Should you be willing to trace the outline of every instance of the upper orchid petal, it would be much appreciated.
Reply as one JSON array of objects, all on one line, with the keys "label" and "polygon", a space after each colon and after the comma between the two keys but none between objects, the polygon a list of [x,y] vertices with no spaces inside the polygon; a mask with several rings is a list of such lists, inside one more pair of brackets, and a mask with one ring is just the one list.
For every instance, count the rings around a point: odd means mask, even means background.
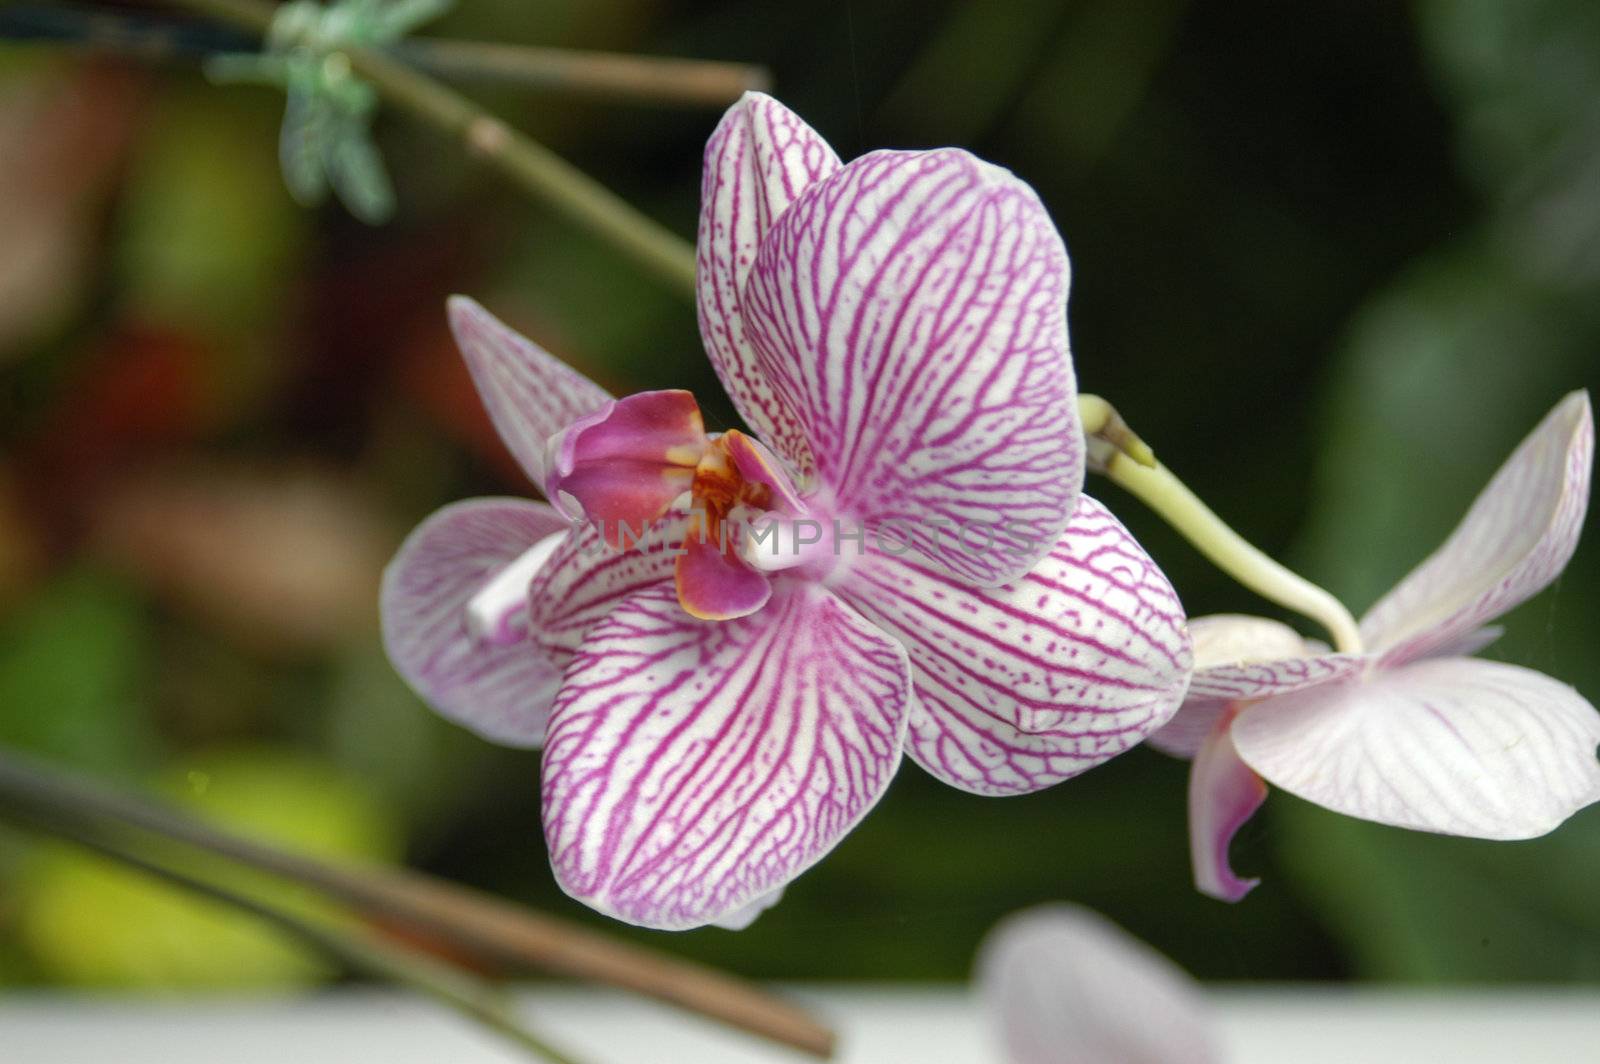
[{"label": "upper orchid petal", "polygon": [[1492,839],[1531,838],[1550,831],[1579,808],[1600,799],[1600,765],[1594,753],[1600,740],[1600,714],[1571,688],[1537,672],[1507,664],[1471,659],[1428,659],[1376,673],[1363,682],[1326,685],[1278,697],[1241,710],[1230,731],[1241,758],[1270,783],[1337,812],[1399,827]]},{"label": "upper orchid petal", "polygon": [[486,408],[497,431],[532,482],[545,494],[546,448],[551,437],[572,422],[599,409],[611,398],[607,392],[495,318],[474,300],[458,294],[448,300],[448,315],[454,335]]},{"label": "upper orchid petal", "polygon": [[1504,463],[1447,541],[1385,596],[1362,618],[1361,633],[1364,643],[1389,665],[1414,660],[1458,639],[1538,592],[1560,573],[1576,548],[1588,499],[1595,429],[1588,393],[1576,391],[1564,398]]},{"label": "upper orchid petal", "polygon": [[756,433],[776,446],[802,474],[811,470],[810,450],[786,401],[765,380],[746,336],[738,296],[756,257],[757,247],[772,224],[808,186],[840,169],[840,160],[819,134],[787,108],[767,95],[751,92],[730,108],[711,136],[705,152],[697,252],[698,315],[703,341],[714,367],[739,414]]},{"label": "upper orchid petal", "polygon": [[[1069,521],[1083,481],[1085,453],[1064,315],[1070,271],[1062,242],[1034,191],[1012,175],[957,149],[926,152],[878,152],[862,157],[802,192],[764,238],[740,298],[745,327],[768,385],[783,398],[809,441],[819,481],[831,491],[836,511],[868,522],[891,523],[924,555],[965,580],[992,587],[1020,577],[1053,548]],[[797,457],[778,439],[770,442],[792,462]]]},{"label": "upper orchid petal", "polygon": [[[638,536],[693,484],[696,468],[708,446],[701,415],[693,396],[685,390],[642,392],[612,401],[568,426],[549,441],[550,461],[548,488],[552,500],[575,521],[581,517],[610,526],[612,537]],[[582,510],[573,513],[569,496]],[[613,545],[623,545],[618,538],[611,538]]]},{"label": "upper orchid petal", "polygon": [[1012,1064],[1214,1064],[1222,1059],[1199,986],[1165,957],[1099,915],[1076,906],[1049,905],[1013,914],[992,930],[978,953],[976,984],[986,1012],[993,1018]]},{"label": "upper orchid petal", "polygon": [[444,716],[495,742],[513,746],[538,746],[562,671],[548,653],[525,639],[499,645],[476,638],[468,628],[467,605],[490,582],[538,542],[567,529],[567,523],[548,506],[516,499],[475,499],[453,504],[431,515],[409,535],[385,571],[380,598],[384,642],[392,664],[413,690]]},{"label": "upper orchid petal", "polygon": [[1266,800],[1267,787],[1260,777],[1240,759],[1230,734],[1229,722],[1234,709],[1228,708],[1219,714],[1212,729],[1198,748],[1190,775],[1188,796],[1191,861],[1197,889],[1212,897],[1231,902],[1240,900],[1259,883],[1259,879],[1242,879],[1233,872],[1228,853],[1232,838]]},{"label": "upper orchid petal", "polygon": [[1192,662],[1182,608],[1168,581],[1132,537],[1101,504],[1086,496],[1054,551],[1022,580],[1001,589],[983,590],[948,576],[914,555],[869,554],[858,561],[835,590],[909,649],[917,697],[906,744],[911,757],[938,778],[965,791],[995,795],[1031,792],[1067,779],[1135,745],[1170,717],[1183,695]]},{"label": "upper orchid petal", "polygon": [[705,623],[683,612],[670,585],[636,593],[591,629],[567,672],[546,740],[542,789],[546,838],[557,879],[571,896],[624,921],[664,929],[686,929],[728,918],[791,880],[824,855],[882,796],[898,764],[910,697],[906,652],[828,592],[812,584],[784,582],[763,611],[736,621]]}]

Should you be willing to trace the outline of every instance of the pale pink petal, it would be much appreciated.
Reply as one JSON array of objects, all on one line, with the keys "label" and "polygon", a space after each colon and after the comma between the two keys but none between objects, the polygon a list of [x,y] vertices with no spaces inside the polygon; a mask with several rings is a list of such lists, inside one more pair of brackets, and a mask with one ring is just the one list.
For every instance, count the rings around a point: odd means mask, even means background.
[{"label": "pale pink petal", "polygon": [[1240,900],[1259,883],[1259,879],[1242,879],[1234,873],[1229,858],[1229,846],[1240,827],[1249,820],[1267,797],[1266,784],[1240,758],[1232,740],[1229,725],[1232,710],[1224,710],[1198,750],[1191,768],[1188,796],[1191,861],[1197,889],[1209,896],[1231,902]]},{"label": "pale pink petal", "polygon": [[1600,798],[1600,765],[1594,752],[1600,740],[1600,714],[1570,687],[1537,672],[1508,664],[1470,659],[1427,659],[1356,682],[1323,686],[1269,700],[1242,710],[1230,729],[1241,758],[1270,783],[1337,812],[1398,827],[1493,839],[1531,838],[1549,832],[1578,809]]},{"label": "pale pink petal", "polygon": [[1166,957],[1097,914],[1076,906],[1060,904],[1029,909],[1006,918],[988,935],[978,954],[975,980],[983,1007],[997,1028],[1010,1064],[1217,1064],[1221,1059],[1217,1037],[1200,986]]},{"label": "pale pink petal", "polygon": [[798,116],[769,96],[749,92],[728,111],[711,136],[705,152],[697,252],[698,315],[703,341],[714,367],[742,419],[803,473],[811,469],[810,451],[787,402],[766,383],[745,334],[738,296],[754,262],[759,243],[776,219],[807,186],[839,169],[840,161],[825,141]]},{"label": "pale pink petal", "polygon": [[1197,670],[1219,666],[1229,666],[1311,655],[1306,640],[1288,625],[1266,618],[1240,614],[1220,614],[1192,618],[1189,623]]},{"label": "pale pink petal", "polygon": [[501,437],[534,484],[544,492],[548,443],[551,437],[577,419],[595,411],[611,398],[603,389],[504,324],[468,296],[455,295],[448,300],[448,315],[454,335],[486,408]]},{"label": "pale pink petal", "polygon": [[550,460],[547,488],[551,500],[574,521],[583,519],[609,527],[611,544],[621,545],[627,529],[641,530],[664,514],[673,501],[690,489],[707,444],[700,412],[692,394],[681,389],[638,393],[611,402],[572,423],[549,441]]},{"label": "pale pink petal", "polygon": [[983,590],[952,578],[911,553],[898,558],[877,551],[861,558],[835,588],[842,596],[903,643],[910,653],[917,696],[906,744],[911,757],[940,780],[977,794],[1002,795],[1038,790],[1078,774],[1137,744],[1171,716],[1183,695],[1192,660],[1180,602],[1159,569],[1106,508],[1085,495],[1069,529],[1052,552],[1028,576],[1006,588]]},{"label": "pale pink petal", "polygon": [[1594,436],[1592,413],[1587,392],[1569,394],[1518,447],[1475,501],[1467,515],[1446,542],[1373,607],[1361,621],[1361,634],[1368,651],[1381,654],[1386,665],[1417,659],[1459,639],[1541,590],[1560,573],[1575,550],[1588,500]]},{"label": "pale pink petal", "polygon": [[576,527],[550,558],[528,589],[530,627],[536,640],[564,665],[582,642],[589,628],[630,597],[648,588],[672,588],[676,558],[687,532],[687,519],[676,512],[650,527],[641,541],[619,551],[607,545],[599,528],[587,525]]},{"label": "pale pink petal", "polygon": [[897,767],[910,697],[905,653],[897,644],[820,587],[784,580],[763,610],[739,621],[705,622],[686,615],[669,586],[633,595],[591,628],[565,676],[545,745],[542,793],[546,839],[557,879],[571,896],[623,921],[664,929],[687,929],[726,919],[790,881],[828,852],[881,797]]},{"label": "pale pink petal", "polygon": [[1258,699],[1346,679],[1360,674],[1372,665],[1370,658],[1360,655],[1329,653],[1308,657],[1301,657],[1234,665],[1220,665],[1195,670],[1187,698],[1199,701]]},{"label": "pale pink petal", "polygon": [[713,925],[726,930],[735,931],[745,930],[755,922],[763,913],[777,905],[785,891],[781,887],[776,890],[719,919],[712,921]]},{"label": "pale pink petal", "polygon": [[417,694],[442,715],[495,742],[515,746],[536,746],[542,741],[549,709],[562,673],[547,651],[527,640],[501,645],[475,638],[468,628],[467,605],[487,583],[536,543],[567,528],[566,522],[548,506],[516,499],[472,499],[449,506],[431,515],[406,539],[384,573],[380,602],[385,647],[395,668]]},{"label": "pale pink petal", "polygon": [[1175,757],[1191,759],[1195,756],[1223,713],[1236,704],[1233,700],[1186,697],[1178,712],[1165,724],[1150,735],[1146,741],[1148,746]]},{"label": "pale pink petal", "polygon": [[893,527],[925,555],[961,578],[991,587],[1022,576],[1054,546],[1070,519],[1084,476],[1084,450],[1064,315],[1070,268],[1059,236],[1034,192],[1011,174],[955,149],[927,152],[877,152],[857,160],[803,192],[763,240],[741,297],[746,330],[769,386],[784,399],[810,442],[819,483],[832,493],[835,513]]}]

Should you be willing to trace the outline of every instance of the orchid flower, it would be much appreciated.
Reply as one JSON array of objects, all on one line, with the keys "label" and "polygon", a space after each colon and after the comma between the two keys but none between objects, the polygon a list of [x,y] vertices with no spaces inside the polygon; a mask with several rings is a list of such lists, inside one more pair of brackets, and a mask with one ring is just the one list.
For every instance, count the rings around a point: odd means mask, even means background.
[{"label": "orchid flower", "polygon": [[[707,145],[698,251],[699,320],[708,355],[751,433],[708,434],[688,392],[658,390],[611,401],[462,301],[451,308],[458,335],[501,434],[558,509],[500,500],[460,504],[426,521],[391,565],[384,608],[396,666],[442,711],[489,734],[543,742],[544,829],[557,881],[575,898],[624,921],[666,929],[745,923],[846,834],[884,793],[904,751],[942,781],[981,795],[1029,793],[1075,775],[1138,743],[1176,711],[1192,665],[1183,611],[1167,579],[1107,509],[1081,493],[1085,448],[1066,333],[1067,255],[1041,203],[1022,181],[959,150],[872,153],[845,165],[810,127],[771,98],[750,93],[727,113]],[[642,525],[671,534],[673,549],[645,550],[627,541]],[[501,615],[502,591],[527,588],[527,610]]]},{"label": "orchid flower", "polygon": [[1323,653],[1285,626],[1262,618],[1219,616],[1192,621],[1197,669],[1181,712],[1150,740],[1158,748],[1193,759],[1189,796],[1191,847],[1198,889],[1223,900],[1239,900],[1257,883],[1234,875],[1226,852],[1233,836],[1265,800],[1267,782],[1339,813],[1398,827],[1488,839],[1539,837],[1600,796],[1600,714],[1571,687],[1527,668],[1468,657],[1499,636],[1487,623],[1539,591],[1558,576],[1575,550],[1588,500],[1594,433],[1589,397],[1580,391],[1567,396],[1513,452],[1445,543],[1369,610],[1359,625],[1363,653]]},{"label": "orchid flower", "polygon": [[979,951],[975,980],[981,1006],[996,1028],[1011,1064],[1217,1064],[1222,1058],[1218,1041],[1200,986],[1173,962],[1094,911],[1058,903],[1010,915],[991,931]]}]

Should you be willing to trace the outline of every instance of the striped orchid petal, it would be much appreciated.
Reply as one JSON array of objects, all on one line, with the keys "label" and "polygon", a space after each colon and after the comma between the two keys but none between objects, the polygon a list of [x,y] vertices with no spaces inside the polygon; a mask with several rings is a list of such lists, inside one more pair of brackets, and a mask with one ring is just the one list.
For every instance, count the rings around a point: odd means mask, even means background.
[{"label": "striped orchid petal", "polygon": [[1399,664],[1425,656],[1472,633],[1475,629],[1538,592],[1559,574],[1575,550],[1588,500],[1594,437],[1592,412],[1587,392],[1569,394],[1529,435],[1496,474],[1448,540],[1371,609],[1361,623],[1362,639],[1369,649],[1383,655],[1384,664]]},{"label": "striped orchid petal", "polygon": [[1054,546],[1069,522],[1084,476],[1084,442],[1077,414],[1065,314],[1069,268],[1063,243],[1034,192],[1013,175],[956,149],[925,152],[874,152],[805,189],[763,239],[741,297],[745,328],[767,382],[784,400],[809,442],[819,480],[832,494],[835,511],[864,521],[891,524],[925,556],[962,579],[992,587],[1023,576]]},{"label": "striped orchid petal", "polygon": [[1230,731],[1241,759],[1270,783],[1337,812],[1399,827],[1492,839],[1530,838],[1547,833],[1578,809],[1600,799],[1600,764],[1594,755],[1600,739],[1600,715],[1571,688],[1541,674],[1513,665],[1470,659],[1428,659],[1378,673],[1364,682],[1327,685],[1283,696],[1243,709]]},{"label": "striped orchid petal", "polygon": [[741,417],[801,472],[812,470],[810,449],[788,404],[766,381],[746,337],[738,296],[756,257],[757,247],[774,222],[806,188],[840,168],[838,156],[816,132],[789,109],[763,93],[747,93],[726,114],[710,138],[705,153],[697,253],[698,314],[703,341],[715,369]]},{"label": "striped orchid petal", "polygon": [[1034,791],[1069,778],[1137,744],[1172,715],[1183,695],[1192,660],[1181,606],[1170,584],[1131,536],[1101,504],[1084,495],[1072,523],[1051,554],[1023,579],[1002,589],[982,590],[952,577],[913,555],[869,554],[857,562],[837,591],[909,649],[917,695],[906,748],[916,762],[946,783],[978,794],[1000,795]]},{"label": "striped orchid petal", "polygon": [[385,571],[379,600],[385,646],[392,663],[413,690],[439,713],[490,740],[510,746],[537,746],[541,741],[562,670],[549,653],[525,638],[503,644],[475,636],[468,625],[468,607],[474,597],[536,544],[567,529],[567,523],[548,506],[516,499],[475,499],[453,504],[433,514],[409,535]]},{"label": "striped orchid petal", "polygon": [[982,1004],[997,1027],[1010,1064],[1216,1064],[1221,1058],[1200,987],[1168,959],[1097,914],[1079,907],[1059,904],[1029,909],[1006,918],[991,932],[980,949],[975,980]]},{"label": "striped orchid petal", "polygon": [[448,313],[453,333],[496,430],[533,483],[544,493],[547,467],[547,447],[551,437],[575,421],[598,410],[611,399],[608,393],[503,323],[469,297],[457,295],[448,300]]},{"label": "striped orchid petal", "polygon": [[646,589],[672,586],[676,558],[674,552],[685,536],[688,525],[685,515],[674,513],[650,528],[646,540],[620,551],[608,546],[597,526],[579,525],[560,544],[528,588],[530,626],[537,641],[565,665],[593,625],[629,598]]},{"label": "striped orchid petal", "polygon": [[567,672],[546,739],[542,788],[545,832],[555,874],[566,892],[623,921],[664,929],[684,929],[736,918],[740,911],[787,883],[831,849],[883,794],[898,763],[910,699],[906,652],[832,595],[815,585],[792,581],[780,585],[763,611],[735,621],[705,622],[685,614],[670,586],[646,590],[627,599],[591,628]]}]

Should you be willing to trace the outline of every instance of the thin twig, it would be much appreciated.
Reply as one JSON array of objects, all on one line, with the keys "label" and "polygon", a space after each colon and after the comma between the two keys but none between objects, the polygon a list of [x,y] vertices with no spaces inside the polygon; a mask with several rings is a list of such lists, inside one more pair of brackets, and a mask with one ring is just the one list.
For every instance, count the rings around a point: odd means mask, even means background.
[{"label": "thin twig", "polygon": [[[695,291],[695,248],[541,144],[514,129],[461,94],[385,52],[365,47],[342,48],[352,71],[368,82],[389,102],[430,123],[461,142],[472,153],[501,170],[524,189],[641,263],[681,294],[693,300]],[[258,0],[176,0],[182,7],[265,34],[272,22],[277,5]]]},{"label": "thin twig", "polygon": [[420,954],[395,948],[366,932],[323,926],[217,884],[149,860],[125,846],[62,817],[37,812],[21,815],[11,812],[17,824],[59,838],[198,895],[226,904],[293,936],[350,970],[411,989],[455,1010],[552,1064],[578,1064],[574,1059],[543,1041],[519,1021],[500,993],[483,982]]},{"label": "thin twig", "polygon": [[370,917],[387,918],[437,936],[484,960],[521,969],[536,969],[631,990],[821,1057],[832,1055],[834,1034],[804,1011],[719,971],[629,944],[469,889],[406,870],[341,866],[274,848],[215,828],[148,799],[131,796],[0,749],[0,800],[86,820],[106,819],[225,856],[280,877],[316,887]]}]

